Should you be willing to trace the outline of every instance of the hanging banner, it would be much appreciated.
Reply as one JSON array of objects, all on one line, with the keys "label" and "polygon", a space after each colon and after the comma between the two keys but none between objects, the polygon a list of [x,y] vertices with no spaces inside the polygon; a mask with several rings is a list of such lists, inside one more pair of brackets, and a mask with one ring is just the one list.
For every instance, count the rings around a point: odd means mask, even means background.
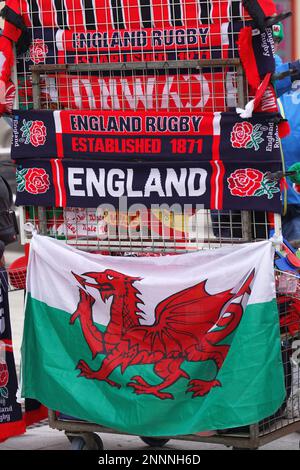
[{"label": "hanging banner", "polygon": [[[102,29],[85,31],[77,26],[74,30],[45,28],[34,28],[32,43],[26,55],[20,56],[19,61],[18,71],[24,74],[24,67],[28,72],[31,65],[44,64],[67,64],[121,62],[135,62],[177,60],[223,59],[239,57],[237,44],[240,32],[246,22],[234,21],[187,28],[178,26],[163,28],[125,29]],[[247,43],[242,46],[253,52],[259,73],[262,76],[269,72],[274,72],[275,68],[272,28],[267,28],[263,33],[254,28]],[[247,22],[247,26],[252,26],[252,22]]]},{"label": "hanging banner", "polygon": [[143,113],[134,112],[84,111],[33,111],[25,112],[15,111],[13,117],[13,134],[11,156],[14,160],[29,158],[48,159],[55,157],[73,159],[133,159],[142,158],[146,160],[184,160],[188,158],[199,161],[219,160],[236,162],[257,161],[261,163],[267,161],[281,161],[278,127],[274,122],[275,115],[259,113],[248,120],[243,120],[235,113],[185,113],[155,112]]},{"label": "hanging banner", "polygon": [[[174,72],[174,69],[167,72],[155,71],[143,71],[142,75],[125,72],[119,74],[113,73],[109,74],[101,73],[101,75],[93,73],[85,74],[64,73],[41,75],[41,105],[50,109],[64,108],[71,109],[88,109],[126,111],[141,110],[145,111],[160,110],[179,112],[183,110],[191,111],[204,109],[208,112],[222,110],[228,107],[236,108],[237,104],[237,81],[236,73],[229,68],[225,70],[205,68],[200,73],[196,71],[192,73],[190,69],[185,73]],[[27,108],[26,104],[33,102],[32,91],[32,84],[30,78],[19,80],[19,89],[20,109]]]},{"label": "hanging banner", "polygon": [[21,405],[16,400],[16,395],[18,387],[17,378],[13,350],[10,319],[8,295],[8,277],[6,270],[0,266],[0,442],[5,440],[10,437],[24,433],[26,427],[22,415]]},{"label": "hanging banner", "polygon": [[[179,3],[173,0],[144,0],[140,2],[136,0],[124,0],[116,2],[115,0],[96,0],[83,2],[79,0],[66,0],[62,2],[47,0],[43,0],[39,2],[28,0],[21,0],[21,8],[26,24],[35,27],[59,27],[63,29],[74,29],[91,30],[99,28],[117,29],[126,27],[140,29],[147,28],[152,26],[161,27],[167,27],[171,25],[183,25],[187,26],[204,25],[209,25],[223,21],[242,19],[247,20],[251,18],[247,10],[243,6],[241,0],[183,0]],[[260,3],[269,3],[273,0],[260,0]],[[270,7],[265,13],[271,16]]]},{"label": "hanging banner", "polygon": [[[84,2],[80,0],[65,0],[57,3],[46,0],[39,2],[22,0],[21,9],[26,25],[31,26],[32,42],[26,54],[18,57],[17,65],[19,100],[20,107],[28,108],[32,106],[31,65],[52,64],[70,64],[136,62],[144,62],[178,60],[221,59],[240,58],[246,71],[249,82],[254,69],[256,78],[264,76],[275,71],[273,35],[270,27],[261,33],[240,2],[213,0],[209,2],[200,0],[187,0],[180,3],[156,0],[149,0],[141,4],[136,0],[125,0],[115,3],[115,0],[100,0]],[[76,71],[71,76],[62,80],[62,69],[59,74],[47,75],[41,91],[42,98],[41,102],[44,107],[62,107],[84,109],[109,109],[101,106],[101,83],[98,87],[97,78],[103,79],[105,87],[109,88],[108,83],[111,77],[121,84],[123,78],[130,81],[131,71],[127,77],[125,67],[119,75],[104,71],[82,75]],[[183,102],[189,101],[188,96],[194,96],[193,103],[186,107],[200,106],[209,111],[218,111],[237,106],[236,98],[237,90],[236,83],[231,86],[231,79],[236,70],[228,66],[223,72],[215,67],[202,68],[199,77],[205,77],[210,87],[196,94],[193,85],[186,95],[179,93]],[[156,82],[166,84],[173,72],[168,68],[156,73],[161,76]],[[199,73],[199,68],[193,69],[182,63],[189,75]],[[177,87],[185,81],[184,69],[181,69]],[[248,28],[250,30],[241,41],[242,31]],[[145,67],[139,72],[135,72],[136,76],[146,74]],[[211,101],[200,105],[202,97],[206,102],[209,94]],[[128,105],[118,109],[138,109]],[[180,109],[180,103],[176,102],[173,107]],[[157,88],[156,96],[160,96],[161,90]],[[261,81],[256,81],[254,92]],[[120,103],[122,99],[118,92],[117,96]],[[158,105],[156,109],[163,109]]]},{"label": "hanging banner", "polygon": [[[127,62],[206,59],[213,59],[228,58],[232,53],[230,49],[230,42],[233,38],[233,30],[229,23],[208,25],[199,28],[169,27],[165,29],[119,30],[109,29],[84,31],[77,27],[73,30],[69,30],[46,28],[34,28],[32,44],[26,54],[19,57],[19,70],[24,60],[25,69],[29,71],[29,65],[46,64],[59,64]],[[238,30],[243,25],[239,24]],[[238,40],[235,34],[234,39]]]},{"label": "hanging banner", "polygon": [[183,209],[183,205],[191,205],[209,209],[233,209],[281,212],[280,191],[278,182],[270,177],[270,173],[281,171],[281,163],[277,162],[257,163],[259,162],[231,163],[224,164],[220,161],[204,162],[200,164],[195,162],[174,162],[170,165],[166,162],[141,163],[135,162],[97,162],[90,160],[72,161],[68,160],[54,159],[49,161],[45,160],[28,160],[20,161],[17,170],[17,192],[16,205],[23,205],[62,207],[98,207],[102,204],[109,204],[116,210],[126,212],[131,204],[141,204],[147,208],[153,208],[153,205],[177,204]]},{"label": "hanging banner", "polygon": [[[34,235],[31,244],[31,253],[28,271],[28,285],[22,355],[22,396],[40,400],[50,408],[75,417],[120,431],[145,436],[173,436],[218,429],[226,429],[258,422],[274,413],[282,403],[286,394],[281,355],[278,312],[275,295],[272,241],[267,241],[173,256],[133,258],[92,254],[71,247],[60,241],[43,236]],[[47,283],[41,283],[40,279],[51,279],[52,290]]]}]

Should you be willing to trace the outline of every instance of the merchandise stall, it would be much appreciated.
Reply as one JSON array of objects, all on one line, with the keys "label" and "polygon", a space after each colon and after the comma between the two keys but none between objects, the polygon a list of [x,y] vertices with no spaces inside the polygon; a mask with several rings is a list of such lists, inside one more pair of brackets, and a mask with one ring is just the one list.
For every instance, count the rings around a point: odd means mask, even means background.
[{"label": "merchandise stall", "polygon": [[[287,125],[279,113],[272,79],[275,69],[272,25],[290,15],[284,12],[277,16],[274,1],[183,0],[151,0],[147,1],[119,0],[36,2],[6,2],[5,22],[18,27],[30,45],[16,40],[17,54],[13,78],[17,87],[17,105],[12,112],[12,141],[11,156],[16,165],[16,203],[20,209],[22,243],[31,243],[30,267],[23,351],[25,362],[25,397],[38,399],[49,408],[49,425],[65,431],[74,449],[100,449],[104,447],[97,433],[118,432],[140,435],[146,444],[162,446],[171,438],[219,443],[236,448],[256,448],[282,436],[300,429],[299,376],[300,295],[297,256],[292,247],[281,247],[281,192],[284,173],[280,140],[287,134]],[[89,290],[96,285],[83,276],[92,273],[93,255],[98,256],[104,274],[114,266],[134,271],[138,266],[144,276],[131,278],[131,286],[157,268],[157,281],[165,282],[160,276],[160,269],[176,268],[180,256],[187,275],[198,278],[188,260],[206,266],[206,256],[220,256],[220,273],[225,254],[234,267],[246,274],[242,259],[248,249],[256,275],[241,278],[219,292],[235,292],[233,303],[248,293],[250,279],[255,293],[263,269],[256,255],[264,248],[261,257],[266,258],[271,230],[276,251],[275,275],[268,273],[268,262],[264,265],[266,281],[263,301],[269,301],[276,289],[279,317],[269,318],[274,346],[260,338],[262,378],[255,386],[262,387],[239,404],[228,398],[228,418],[218,424],[210,408],[206,415],[205,407],[217,405],[217,387],[226,393],[226,386],[217,378],[205,392],[192,379],[189,390],[194,395],[187,406],[187,417],[198,399],[203,410],[199,422],[170,426],[154,424],[141,416],[141,409],[156,404],[170,416],[173,394],[156,388],[156,395],[143,402],[147,382],[139,376],[129,383],[130,395],[118,395],[118,389],[107,375],[105,384],[99,382],[99,404],[112,401],[114,413],[119,408],[122,417],[121,399],[129,402],[138,423],[122,425],[119,418],[91,420],[91,414],[84,412],[85,403],[71,407],[67,389],[61,394],[64,372],[56,388],[50,370],[59,366],[45,355],[44,379],[49,384],[49,397],[34,383],[37,378],[29,370],[34,352],[29,345],[30,335],[42,333],[35,319],[36,293],[45,303],[49,295],[35,285],[39,270],[41,282],[54,284],[60,275],[41,252],[50,252],[64,263],[73,252],[70,271],[80,287],[78,309],[92,309],[95,300]],[[235,335],[242,334],[242,323],[229,330],[231,345],[213,345],[227,351],[205,356],[204,341],[198,348],[199,362],[205,362],[208,371],[211,361],[226,377],[228,349],[233,357]],[[80,326],[94,357],[108,350],[98,350],[86,333],[89,327],[98,339],[104,334],[92,317],[90,326],[82,321],[83,310],[76,310],[68,322]],[[98,382],[82,359],[78,366],[83,385]],[[221,317],[209,328],[221,331],[233,310],[226,312],[224,303]],[[269,406],[261,401],[271,377],[275,384],[269,398]],[[161,346],[153,335],[151,352],[159,354]],[[109,290],[114,276],[108,273],[104,289]],[[56,310],[67,310],[66,303],[57,301]],[[166,330],[170,344],[180,340]],[[66,397],[60,408],[53,395]],[[188,342],[186,362],[196,361],[190,353]],[[255,339],[260,335],[258,323],[252,332]],[[156,316],[163,300],[166,296],[157,299]],[[212,270],[210,279],[218,278],[218,272]],[[144,297],[155,296],[149,287]],[[133,296],[142,294],[135,284]],[[66,342],[69,346],[70,331],[66,330]],[[149,286],[156,286],[154,274]],[[215,330],[214,337],[224,341]],[[276,361],[282,364],[272,371]],[[121,366],[123,374],[129,363]],[[177,271],[183,280],[185,272]]]}]

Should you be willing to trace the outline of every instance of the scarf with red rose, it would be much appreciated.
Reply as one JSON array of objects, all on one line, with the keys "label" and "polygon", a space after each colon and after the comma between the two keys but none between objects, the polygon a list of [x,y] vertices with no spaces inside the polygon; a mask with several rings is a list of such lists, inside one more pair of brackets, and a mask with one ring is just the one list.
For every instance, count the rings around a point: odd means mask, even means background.
[{"label": "scarf with red rose", "polygon": [[16,204],[24,206],[67,207],[78,207],[111,209],[123,211],[135,204],[142,204],[147,209],[165,204],[169,205],[178,204],[184,212],[185,207],[225,210],[254,210],[276,212],[281,212],[280,188],[279,182],[270,175],[281,170],[281,163],[272,161],[264,162],[232,162],[224,163],[220,160],[199,162],[183,161],[173,161],[171,165],[166,161],[152,162],[107,161],[58,159],[46,160],[28,160],[18,160],[17,175],[17,193]]},{"label": "scarf with red rose", "polygon": [[[154,0],[141,4],[136,0],[123,0],[116,3],[109,0],[84,1],[84,8],[81,0],[48,1],[30,2],[30,7],[23,1],[22,13],[27,23],[31,25],[32,43],[27,54],[19,59],[18,65],[20,97],[26,107],[31,101],[31,83],[23,83],[26,78],[24,73],[33,64],[54,63],[61,64],[156,61],[241,58],[247,77],[255,92],[265,74],[275,72],[272,29],[269,28],[259,33],[254,29],[255,25],[242,5],[241,1],[219,1],[185,0],[181,5],[171,2]],[[86,76],[75,73],[68,77],[64,75],[48,75],[42,92],[46,94],[46,102],[56,105],[82,109],[118,109],[116,101],[123,101],[119,90],[121,81],[128,81],[127,91],[132,93],[135,83],[129,84],[133,74],[123,72],[121,77],[102,74],[100,86],[93,74]],[[229,67],[225,70],[226,76],[218,77],[219,69],[203,69],[188,93],[182,92],[183,100],[197,95],[197,80],[206,86],[205,95],[218,96],[219,100],[214,99],[210,109],[222,111],[228,107],[236,106],[232,101],[232,89],[227,93],[226,87],[230,82],[230,75],[235,71]],[[171,72],[156,73],[154,79],[160,84],[174,79]],[[178,82],[184,83],[186,74],[182,73]],[[153,71],[148,71],[142,78],[146,75],[153,80]],[[190,108],[197,105],[203,96],[197,100],[190,104]],[[116,97],[107,103],[107,93]],[[111,77],[117,84],[109,85]],[[244,32],[245,20],[249,31]],[[207,109],[206,103],[202,103],[201,108]],[[269,14],[272,8],[268,8],[264,14]],[[142,100],[138,100],[137,106],[142,106]],[[160,96],[161,91],[157,90],[155,95]],[[231,95],[231,100],[227,100],[227,94]],[[108,12],[103,16],[103,9]],[[113,86],[118,87],[114,93]]]},{"label": "scarf with red rose", "polygon": [[246,160],[256,162],[281,161],[278,133],[277,113],[254,113],[252,117],[246,120],[242,119],[234,112],[221,113],[205,112],[152,111],[151,113],[139,111],[115,111],[112,116],[111,111],[76,111],[57,111],[43,110],[41,111],[15,111],[13,117],[13,132],[11,156],[14,161],[29,159],[49,160],[55,158],[78,160],[87,158],[91,160],[127,160],[144,159],[148,161],[174,161],[190,159],[200,161],[220,160],[224,162],[242,162]]},{"label": "scarf with red rose", "polygon": [[0,266],[0,442],[5,440],[10,437],[21,434],[25,432],[25,424],[23,420],[21,406],[16,400],[16,396],[18,385],[13,351],[8,296],[8,276],[6,270]]}]

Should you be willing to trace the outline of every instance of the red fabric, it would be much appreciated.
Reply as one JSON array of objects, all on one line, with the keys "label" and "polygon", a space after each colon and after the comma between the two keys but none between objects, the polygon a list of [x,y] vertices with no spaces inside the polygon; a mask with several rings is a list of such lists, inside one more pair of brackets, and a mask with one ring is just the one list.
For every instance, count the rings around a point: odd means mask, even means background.
[{"label": "red fabric", "polygon": [[[16,27],[7,21],[5,21],[3,31],[0,40],[0,116],[5,113],[11,113],[15,96],[15,87],[10,79],[14,62],[13,43],[18,41],[21,35],[21,31]],[[7,0],[6,6],[10,8],[18,15],[20,14],[20,7],[19,0]]]},{"label": "red fabric", "polygon": [[[286,327],[291,336],[295,336],[300,330],[300,301],[297,299],[293,298],[291,303],[289,307],[289,312],[285,315],[283,315],[280,319],[280,326],[282,327]],[[290,299],[286,297],[283,297],[278,299],[278,304],[286,302]]]},{"label": "red fabric", "polygon": [[260,6],[263,10],[266,16],[273,16],[275,13],[276,15],[276,6],[273,0],[257,0]]},{"label": "red fabric", "polygon": [[[20,30],[16,27],[7,21],[5,21],[4,24],[3,35],[10,39],[14,42],[17,42],[21,34],[21,30]],[[20,1],[18,0],[6,0],[6,6],[8,7],[16,13],[16,15],[20,15]]]},{"label": "red fabric", "polygon": [[29,13],[29,5],[27,1],[25,0],[19,0],[20,6],[20,11],[23,19],[26,26],[29,27],[31,26],[31,21]]},{"label": "red fabric", "polygon": [[[0,116],[4,113],[11,113],[13,105],[15,94],[15,87],[10,78],[14,60],[13,50],[12,43],[7,37],[1,35],[0,40]],[[7,29],[5,25],[4,30]]]},{"label": "red fabric", "polygon": [[19,421],[15,422],[7,423],[2,423],[0,427],[0,442],[2,442],[8,439],[8,438],[23,434],[26,430],[26,426],[24,421]]},{"label": "red fabric", "polygon": [[278,130],[279,132],[279,136],[281,139],[289,135],[291,131],[290,125],[288,121],[284,120],[282,120],[279,124]]},{"label": "red fabric", "polygon": [[[180,19],[186,27],[192,27],[215,23],[225,23],[230,20],[231,8],[231,0],[213,0],[201,2],[198,0],[185,0],[180,2],[181,6]],[[18,4],[24,21],[27,26],[31,26],[31,18],[29,12],[29,5],[33,12],[39,14],[39,18],[43,27],[57,27],[57,19],[55,2],[48,0],[38,0],[35,4],[25,0],[8,0],[13,6],[13,10]],[[67,22],[66,26],[72,29],[85,29],[85,19],[83,11],[83,4],[82,0],[63,0],[62,7],[67,14],[66,20]],[[152,0],[151,5],[151,10],[153,27],[158,28],[167,28],[172,26],[172,18],[170,14],[171,10],[168,0]],[[138,30],[143,27],[141,15],[141,6],[137,0],[123,0],[121,3],[123,7],[123,17],[126,28]],[[99,30],[103,29],[111,28],[113,24],[113,18],[111,5],[114,4],[109,0],[94,0],[94,10],[96,23]],[[241,7],[236,11],[245,19],[249,19],[248,11]],[[266,11],[272,11],[269,7]],[[236,12],[234,17],[238,17]]]},{"label": "red fabric", "polygon": [[41,405],[38,409],[30,411],[26,411],[24,416],[25,422],[27,427],[35,423],[43,420],[47,418],[48,416],[48,410],[45,406]]},{"label": "red fabric", "polygon": [[24,246],[24,252],[26,259],[28,265],[30,250],[30,243],[26,243]]},{"label": "red fabric", "polygon": [[257,112],[276,112],[278,109],[275,92],[273,87],[270,84],[272,74],[268,73],[259,85],[256,91],[255,98],[254,110]]},{"label": "red fabric", "polygon": [[252,28],[249,26],[242,28],[239,34],[239,38],[237,44],[240,58],[245,71],[246,77],[249,83],[252,88],[257,89],[260,83],[260,78],[256,62],[254,51],[252,47]]},{"label": "red fabric", "polygon": [[[243,0],[243,4],[248,6],[245,6],[246,11],[248,11],[251,17],[252,16],[262,14],[263,14],[268,17],[268,16],[272,16],[276,14],[277,12],[276,6],[273,0]],[[261,9],[262,11],[259,10]]]},{"label": "red fabric", "polygon": [[127,28],[129,24],[132,29],[138,29],[143,26],[140,21],[140,15],[139,0],[123,0],[123,7],[124,21]]},{"label": "red fabric", "polygon": [[300,194],[300,185],[298,184],[294,184],[293,187],[294,190],[299,194]]},{"label": "red fabric", "polygon": [[11,71],[13,66],[14,60],[12,42],[4,36],[0,36],[0,80],[4,81],[6,83],[8,82],[11,76]]},{"label": "red fabric", "polygon": [[20,6],[20,0],[6,0],[4,5],[11,9],[17,14],[19,14],[21,13]]},{"label": "red fabric", "polygon": [[[205,112],[222,111],[225,105],[226,87],[223,74],[218,72],[210,73],[200,74],[185,74],[173,76],[167,80],[164,76],[159,77],[150,75],[137,77],[132,76],[124,77],[104,77],[100,79],[96,76],[83,75],[79,76],[61,74],[54,76],[60,103],[65,107],[74,109],[129,110],[148,110],[163,109],[177,112],[183,109],[201,109],[205,107]],[[135,96],[134,91],[140,85],[143,93]],[[48,100],[52,98],[42,94],[42,100]],[[154,85],[149,84],[154,79]]]},{"label": "red fabric", "polygon": [[[15,85],[10,81],[6,83],[0,80],[1,99],[0,106],[0,115],[6,113],[11,114],[12,112],[15,97],[16,91]],[[3,91],[3,96],[2,94]]]},{"label": "red fabric", "polygon": [[289,188],[288,187],[287,181],[285,177],[282,177],[280,181],[280,190],[282,191]]},{"label": "red fabric", "polygon": [[274,228],[275,226],[275,220],[274,213],[269,213],[271,212],[267,213],[268,223],[270,227],[270,228]]},{"label": "red fabric", "polygon": [[[68,13],[68,17],[69,25],[73,25],[75,29],[83,25],[84,25],[82,6],[80,2],[80,0],[66,0],[65,3]],[[107,3],[105,10],[101,9],[102,16],[102,20],[100,20],[100,24],[104,25],[105,21],[106,15],[110,16],[110,9],[108,4]],[[53,24],[46,22],[41,23],[45,26],[50,26]],[[44,2],[49,4],[49,0],[44,0],[46,1]],[[107,12],[104,14],[102,13]]]},{"label": "red fabric", "polygon": [[49,0],[39,0],[41,18],[42,24],[55,24],[56,20],[56,14],[52,2],[49,2]]},{"label": "red fabric", "polygon": [[27,265],[27,261],[26,256],[22,256],[13,261],[9,267],[7,271],[9,276],[10,282],[12,286],[18,289],[25,289],[26,287],[26,279]]},{"label": "red fabric", "polygon": [[270,83],[271,79],[271,74],[267,74],[263,82],[262,82],[260,86],[260,89],[264,91],[260,98],[258,106],[256,106],[256,111],[259,112],[267,112],[274,113],[278,112],[278,109],[277,98],[275,90],[272,84]]}]

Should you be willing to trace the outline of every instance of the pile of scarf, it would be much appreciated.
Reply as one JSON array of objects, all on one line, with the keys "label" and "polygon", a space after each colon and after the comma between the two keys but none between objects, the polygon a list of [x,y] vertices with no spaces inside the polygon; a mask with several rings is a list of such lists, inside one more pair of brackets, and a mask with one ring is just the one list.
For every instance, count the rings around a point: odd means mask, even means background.
[{"label": "pile of scarf", "polygon": [[[107,0],[85,1],[83,5],[80,0],[44,0],[38,1],[8,0],[1,14],[5,19],[5,26],[0,42],[0,78],[5,95],[5,99],[0,108],[0,113],[10,112],[13,100],[14,87],[10,81],[11,69],[13,60],[12,43],[16,43],[19,54],[27,50],[26,54],[19,56],[18,66],[19,88],[25,106],[29,106],[32,100],[28,69],[31,64],[59,63],[135,61],[230,58],[237,57],[241,59],[250,87],[250,95],[255,95],[265,76],[260,96],[263,96],[269,84],[271,75],[275,69],[272,49],[273,45],[271,25],[276,19],[276,9],[273,0],[211,0],[196,0],[179,3],[170,1],[162,4],[161,0],[150,0],[141,6],[137,0],[121,0],[115,1]],[[71,96],[67,104],[63,97],[64,89],[54,76],[49,76],[46,85],[47,103],[61,103],[70,107],[74,101]],[[214,110],[222,111],[231,104],[223,100],[214,104]],[[86,100],[78,86],[76,108]],[[79,74],[70,79],[84,83],[86,79]],[[260,100],[256,98],[252,111],[258,108]],[[220,96],[225,96],[224,88],[219,90]],[[96,95],[95,87],[88,85]],[[89,101],[90,108],[97,103]],[[28,49],[28,36],[32,42]],[[53,92],[53,87],[57,89],[58,93]]]}]

